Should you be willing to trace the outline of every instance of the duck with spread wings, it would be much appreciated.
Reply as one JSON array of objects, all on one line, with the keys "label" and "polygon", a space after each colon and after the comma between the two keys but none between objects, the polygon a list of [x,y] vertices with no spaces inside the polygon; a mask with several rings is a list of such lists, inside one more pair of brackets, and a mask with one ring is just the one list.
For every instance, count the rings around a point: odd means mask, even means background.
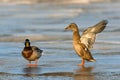
[{"label": "duck with spread wings", "polygon": [[85,60],[93,62],[97,61],[92,57],[91,51],[90,53],[90,48],[92,48],[96,38],[96,34],[102,32],[105,28],[108,22],[107,20],[103,20],[101,21],[95,25],[91,27],[89,27],[85,30],[83,32],[81,36],[80,36],[78,27],[75,23],[71,23],[68,27],[64,28],[67,30],[72,30],[73,32],[73,45],[74,49],[78,56],[80,56],[82,59],[82,63],[77,65],[80,66],[84,66],[85,62]]}]

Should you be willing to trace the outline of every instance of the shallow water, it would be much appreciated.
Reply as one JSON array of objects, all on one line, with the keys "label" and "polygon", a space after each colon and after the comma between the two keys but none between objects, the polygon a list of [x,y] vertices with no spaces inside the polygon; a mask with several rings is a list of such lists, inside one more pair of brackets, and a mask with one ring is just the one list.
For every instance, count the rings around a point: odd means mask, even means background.
[{"label": "shallow water", "polygon": [[[0,58],[0,80],[33,80],[33,79],[37,80],[41,79],[46,80],[107,80],[119,80],[120,76],[120,70],[119,65],[120,57],[119,52],[120,54],[120,25],[119,27],[120,19],[120,1],[118,0],[119,1],[101,2],[90,2],[85,4],[72,2],[74,4],[68,3],[56,3],[58,2],[52,3],[46,2],[30,4],[25,4],[17,3],[17,4],[9,2],[7,3],[0,3]],[[86,62],[86,64],[84,67],[80,67],[76,66],[81,62],[81,60],[75,53],[72,46],[72,32],[70,31],[66,31],[63,29],[71,23],[71,22],[75,22],[79,25],[80,33],[86,28],[95,24],[104,19],[108,19],[109,23],[106,28],[102,33],[98,34],[94,47],[91,51],[94,57],[97,61],[96,63]],[[29,38],[31,40],[31,44],[39,47],[44,50],[44,55],[40,58],[38,67],[27,67],[26,65],[28,62],[21,56],[21,52],[24,46],[24,42],[25,38]]]}]

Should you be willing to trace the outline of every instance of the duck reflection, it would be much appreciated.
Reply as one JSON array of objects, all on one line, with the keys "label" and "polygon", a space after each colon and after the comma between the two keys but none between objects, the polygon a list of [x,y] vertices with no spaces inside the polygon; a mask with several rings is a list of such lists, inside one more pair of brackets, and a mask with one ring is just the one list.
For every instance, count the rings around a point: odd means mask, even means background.
[{"label": "duck reflection", "polygon": [[40,74],[41,70],[41,68],[37,67],[27,67],[23,69],[23,71],[26,75],[27,76],[33,76],[39,74]]},{"label": "duck reflection", "polygon": [[73,80],[95,80],[93,73],[92,75],[91,72],[92,71],[94,67],[89,67],[81,66],[80,68],[75,71],[75,74],[73,78],[75,79]]}]

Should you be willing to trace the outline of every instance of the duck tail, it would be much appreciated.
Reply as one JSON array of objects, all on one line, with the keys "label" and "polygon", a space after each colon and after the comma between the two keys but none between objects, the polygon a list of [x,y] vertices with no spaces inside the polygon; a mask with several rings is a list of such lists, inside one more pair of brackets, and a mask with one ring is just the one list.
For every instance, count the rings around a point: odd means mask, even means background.
[{"label": "duck tail", "polygon": [[96,62],[96,60],[94,59],[89,60],[92,62]]}]

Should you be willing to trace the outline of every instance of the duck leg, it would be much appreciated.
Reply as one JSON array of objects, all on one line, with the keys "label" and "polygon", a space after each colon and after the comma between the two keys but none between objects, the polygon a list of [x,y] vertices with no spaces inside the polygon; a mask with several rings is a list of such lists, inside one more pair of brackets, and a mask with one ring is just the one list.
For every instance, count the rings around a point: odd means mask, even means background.
[{"label": "duck leg", "polygon": [[85,61],[82,57],[82,61],[80,65],[79,63],[78,66],[84,66],[85,62]]},{"label": "duck leg", "polygon": [[34,66],[38,66],[38,59],[36,59],[35,62]]},{"label": "duck leg", "polygon": [[31,67],[32,65],[30,60],[29,63],[27,66]]},{"label": "duck leg", "polygon": [[31,61],[28,62],[30,63],[26,66],[33,67],[37,67],[38,65],[38,60],[35,60],[35,64],[31,64]]}]

